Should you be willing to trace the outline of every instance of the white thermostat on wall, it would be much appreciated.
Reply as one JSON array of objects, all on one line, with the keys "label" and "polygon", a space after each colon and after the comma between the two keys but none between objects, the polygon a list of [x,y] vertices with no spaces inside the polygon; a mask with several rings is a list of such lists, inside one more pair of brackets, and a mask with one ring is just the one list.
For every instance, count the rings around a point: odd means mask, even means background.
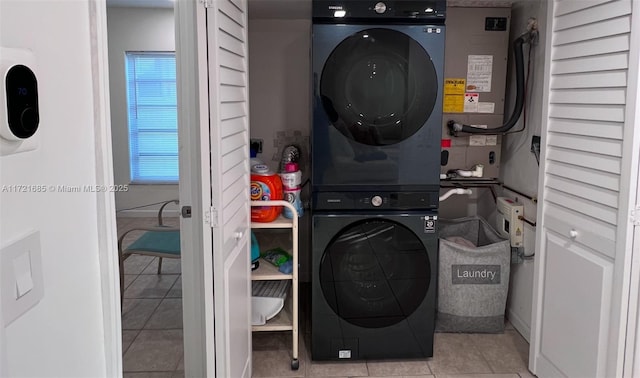
[{"label": "white thermostat on wall", "polygon": [[38,90],[34,53],[27,49],[10,48],[0,47],[0,76],[2,83],[0,94],[0,155],[7,155],[37,149],[39,136],[38,129],[40,124]]}]

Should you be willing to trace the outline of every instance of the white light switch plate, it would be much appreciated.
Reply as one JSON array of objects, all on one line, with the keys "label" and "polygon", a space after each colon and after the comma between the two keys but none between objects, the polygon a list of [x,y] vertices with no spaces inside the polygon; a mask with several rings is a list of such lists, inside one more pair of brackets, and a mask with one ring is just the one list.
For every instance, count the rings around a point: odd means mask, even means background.
[{"label": "white light switch plate", "polygon": [[16,277],[16,300],[22,297],[31,291],[34,287],[33,282],[31,264],[31,253],[32,252],[28,251],[20,254],[13,260],[15,279]]},{"label": "white light switch plate", "polygon": [[0,301],[2,309],[2,326],[7,326],[38,303],[43,297],[44,291],[43,282],[40,235],[39,231],[33,231],[22,237],[16,239],[0,249],[0,264],[1,274]]}]

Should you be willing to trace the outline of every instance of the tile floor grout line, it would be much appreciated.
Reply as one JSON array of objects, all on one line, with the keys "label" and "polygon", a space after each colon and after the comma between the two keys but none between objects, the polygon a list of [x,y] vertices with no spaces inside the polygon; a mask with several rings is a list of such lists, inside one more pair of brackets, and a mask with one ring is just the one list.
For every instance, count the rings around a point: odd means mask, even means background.
[{"label": "tile floor grout line", "polygon": [[[144,329],[144,328],[162,302],[162,299],[156,306],[149,317],[138,331],[138,332],[136,336],[132,341],[127,349],[127,351],[133,345],[135,341],[140,335]],[[127,298],[130,299],[134,299],[132,300],[141,299],[154,299],[152,298]],[[123,373],[131,373],[131,371],[126,371],[124,367],[124,362],[123,365]],[[136,278],[137,279],[143,273],[139,273]],[[123,358],[124,360],[124,356],[125,352],[123,352]]]},{"label": "tile floor grout line", "polygon": [[[173,282],[173,283],[162,298],[160,298],[160,300],[157,306],[156,306],[147,320],[144,324],[142,328],[142,330],[144,330],[146,326],[153,316],[157,310],[166,298],[171,289],[179,277]],[[180,297],[181,303],[182,305],[182,297]],[[152,260],[153,262],[157,257]],[[159,275],[163,275],[161,272]],[[162,329],[157,329],[160,330],[164,330]],[[183,319],[183,323],[184,325],[184,321]]]},{"label": "tile floor grout line", "polygon": [[[133,330],[137,332],[133,339],[132,340],[127,347],[125,351],[124,349],[122,353],[124,359],[124,356],[131,346],[135,341],[139,335],[141,331],[142,330]],[[123,332],[126,330],[122,329]],[[127,330],[127,331],[131,331],[132,330]],[[123,368],[124,370],[124,367]]]},{"label": "tile floor grout line", "polygon": [[[126,353],[131,347],[140,334],[142,330],[143,329],[138,329],[136,334],[132,341],[129,344],[126,349],[127,350],[123,350],[122,355],[123,362],[122,364],[123,374],[126,372],[124,366],[124,357]],[[122,327],[122,319],[124,315],[125,314],[121,313],[121,333],[122,335],[125,330]],[[124,306],[124,299],[125,301],[124,295],[124,291],[126,291],[126,289],[122,291],[123,295],[122,302]],[[137,276],[136,274],[136,279],[137,279],[140,274],[138,274]],[[121,307],[121,312],[124,310]],[[123,268],[124,270],[124,265]]]},{"label": "tile floor grout line", "polygon": [[[182,338],[181,336],[182,342],[183,350],[181,358],[177,362],[172,372],[175,373],[178,371],[177,369],[180,364],[180,362],[184,360],[184,319],[182,319],[182,328],[178,329],[160,329],[163,330],[178,330],[182,331]],[[178,276],[164,296],[159,303],[158,308],[162,304],[169,294],[171,290],[176,283],[181,277],[181,272],[176,276]],[[147,322],[151,319],[157,310],[157,307],[152,313]],[[181,308],[182,310],[183,301],[182,294],[180,297]],[[164,274],[161,271],[160,275]],[[181,257],[180,259],[180,265],[181,263]],[[146,328],[146,322],[144,326]]]},{"label": "tile floor grout line", "polygon": [[497,372],[496,372],[491,363],[490,363],[488,359],[483,352],[482,349],[477,347],[476,343],[472,341],[474,348],[478,349],[480,353],[480,354],[487,365],[490,369],[493,375],[494,374],[502,374]]},{"label": "tile floor grout line", "polygon": [[[178,276],[171,286],[160,300],[151,313],[151,314],[142,326],[141,329],[137,330],[138,332],[132,341],[127,348],[128,351],[145,328],[153,316],[167,296],[177,281],[181,277],[181,273],[176,275]],[[136,276],[136,277],[123,292],[123,302],[124,300],[124,293],[129,286],[135,282],[152,263],[159,258],[155,257],[144,266]],[[167,371],[167,373],[171,373],[173,374],[177,372],[177,368],[182,360],[184,359],[184,335],[182,338],[183,348],[183,352],[181,357],[176,364],[173,371]],[[155,298],[126,298],[129,299],[157,299]],[[176,329],[158,329],[155,331],[172,330],[178,330]],[[123,373],[130,373],[124,369],[124,363],[123,365]],[[182,305],[183,299],[181,294],[180,299]],[[126,351],[123,351],[123,359],[126,352]],[[161,273],[155,275],[163,275],[162,271]],[[184,319],[183,324],[184,326]]]},{"label": "tile floor grout line", "polygon": [[[142,332],[164,300],[167,296],[173,286],[177,281],[179,277],[178,276],[167,292],[160,300],[151,313],[151,314],[142,326],[142,328],[138,330],[138,333],[127,349],[128,350]],[[142,273],[151,263],[157,259],[155,256],[142,270],[137,276],[136,279],[143,274]],[[180,362],[184,357],[184,349],[182,355],[176,364],[172,373],[175,373]],[[150,329],[153,331],[176,330],[178,329]],[[158,299],[156,298],[126,298],[129,299]],[[123,363],[123,373],[130,373],[130,371],[125,371]],[[183,346],[184,344],[184,338],[182,338]],[[182,297],[180,297],[181,303],[182,301]],[[125,353],[123,351],[123,359]],[[181,274],[176,275],[181,277]],[[163,275],[161,272],[159,275]]]}]

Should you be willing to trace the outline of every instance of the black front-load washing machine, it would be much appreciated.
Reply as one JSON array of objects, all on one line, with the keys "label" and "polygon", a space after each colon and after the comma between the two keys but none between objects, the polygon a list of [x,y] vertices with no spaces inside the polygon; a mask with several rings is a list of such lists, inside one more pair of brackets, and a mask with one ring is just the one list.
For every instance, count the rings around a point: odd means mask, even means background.
[{"label": "black front-load washing machine", "polygon": [[[313,360],[432,357],[437,275],[437,211],[433,208],[437,202],[437,193],[400,193],[380,195],[359,192],[355,193],[321,193],[317,201],[321,209],[313,213],[312,250],[312,355]],[[423,210],[408,210],[419,206],[405,206],[405,204],[419,204]],[[356,210],[335,211],[343,205]]]}]

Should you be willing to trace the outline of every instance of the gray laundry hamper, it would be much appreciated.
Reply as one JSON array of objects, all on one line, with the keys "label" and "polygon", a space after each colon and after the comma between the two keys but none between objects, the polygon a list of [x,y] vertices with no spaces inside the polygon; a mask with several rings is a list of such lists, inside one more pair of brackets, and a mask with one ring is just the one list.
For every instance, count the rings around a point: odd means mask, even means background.
[{"label": "gray laundry hamper", "polygon": [[495,230],[481,217],[468,217],[452,220],[441,220],[439,232],[439,263],[438,296],[436,332],[464,332],[495,333],[504,332],[504,316],[510,276],[510,242],[499,236]]}]

